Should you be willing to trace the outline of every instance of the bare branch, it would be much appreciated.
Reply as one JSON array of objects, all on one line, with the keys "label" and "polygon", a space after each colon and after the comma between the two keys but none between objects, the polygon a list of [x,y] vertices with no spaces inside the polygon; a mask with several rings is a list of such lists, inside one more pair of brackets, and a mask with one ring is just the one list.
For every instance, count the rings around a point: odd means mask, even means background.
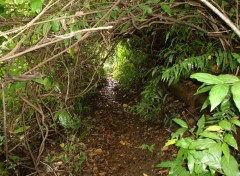
[{"label": "bare branch", "polygon": [[3,113],[3,123],[4,139],[4,149],[6,160],[8,160],[8,143],[7,128],[7,118],[6,107],[5,92],[5,86],[6,85],[2,84],[2,97]]},{"label": "bare branch", "polygon": [[215,7],[209,2],[206,0],[199,0],[203,3],[209,8],[216,14],[230,27],[238,36],[239,38],[240,36],[240,31],[234,23],[226,16],[222,13]]}]

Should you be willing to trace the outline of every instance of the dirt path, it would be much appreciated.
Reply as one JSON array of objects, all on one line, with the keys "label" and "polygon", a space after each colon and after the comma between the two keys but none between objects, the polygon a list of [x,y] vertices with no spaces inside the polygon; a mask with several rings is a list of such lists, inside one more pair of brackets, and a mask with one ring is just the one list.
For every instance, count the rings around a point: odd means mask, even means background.
[{"label": "dirt path", "polygon": [[[163,160],[166,160],[172,157],[173,151],[162,152],[161,149],[166,141],[170,137],[170,132],[164,127],[162,123],[158,123],[142,122],[139,118],[127,113],[124,107],[132,100],[124,94],[119,94],[115,91],[117,84],[114,80],[108,79],[106,84],[102,89],[99,96],[94,97],[94,102],[93,127],[87,139],[86,143],[88,151],[88,158],[83,169],[83,176],[142,176],[145,174],[148,176],[167,175],[155,168],[156,164]],[[154,145],[154,149],[152,153],[150,150],[138,148],[145,144],[150,145]]]}]

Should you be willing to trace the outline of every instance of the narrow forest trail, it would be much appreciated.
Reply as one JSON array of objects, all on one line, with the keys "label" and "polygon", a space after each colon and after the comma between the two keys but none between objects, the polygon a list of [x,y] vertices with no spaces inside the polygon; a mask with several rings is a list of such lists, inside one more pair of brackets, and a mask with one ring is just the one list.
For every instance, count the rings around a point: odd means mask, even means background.
[{"label": "narrow forest trail", "polygon": [[[125,106],[131,102],[132,98],[126,97],[128,96],[117,91],[117,82],[110,78],[108,78],[105,86],[101,90],[99,95],[94,97],[93,127],[90,133],[87,137],[86,146],[88,150],[88,157],[83,168],[83,176],[142,176],[145,174],[149,176],[165,175],[167,174],[155,168],[156,165],[161,161],[170,159],[174,154],[174,150],[169,149],[169,151],[160,151],[169,137],[170,133],[161,122],[156,123],[142,122],[139,117],[132,115],[125,110]],[[150,145],[155,145],[153,152],[138,147],[144,144]]]}]

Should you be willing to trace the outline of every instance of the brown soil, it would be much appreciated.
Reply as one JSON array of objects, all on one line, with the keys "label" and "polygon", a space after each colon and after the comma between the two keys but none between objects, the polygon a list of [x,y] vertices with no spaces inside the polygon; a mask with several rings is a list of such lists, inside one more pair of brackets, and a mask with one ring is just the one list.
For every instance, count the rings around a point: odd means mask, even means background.
[{"label": "brown soil", "polygon": [[[148,176],[167,175],[167,170],[161,170],[155,167],[159,162],[170,160],[175,155],[176,150],[170,147],[165,152],[162,149],[165,143],[170,137],[170,128],[164,126],[162,121],[154,122],[149,122],[143,121],[138,117],[133,115],[126,111],[127,106],[134,102],[134,96],[128,96],[122,92],[116,91],[116,82],[109,78],[107,84],[102,89],[100,95],[94,97],[94,102],[93,127],[90,133],[87,137],[86,145],[88,157],[83,168],[83,176],[144,176]],[[149,150],[140,148],[143,144],[154,145],[154,151],[150,152]]]}]

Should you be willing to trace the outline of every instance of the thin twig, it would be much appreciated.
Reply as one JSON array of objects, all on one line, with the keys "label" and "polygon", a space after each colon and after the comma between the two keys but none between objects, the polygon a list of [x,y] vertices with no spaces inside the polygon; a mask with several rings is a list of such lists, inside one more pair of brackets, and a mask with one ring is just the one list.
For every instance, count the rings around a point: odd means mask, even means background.
[{"label": "thin twig", "polygon": [[49,165],[41,161],[39,162],[50,168],[54,174],[56,176],[57,176],[57,175],[54,169]]},{"label": "thin twig", "polygon": [[15,38],[21,34],[27,29],[34,24],[34,22],[38,20],[52,5],[56,4],[59,0],[58,0],[52,4],[51,4],[53,0],[50,0],[50,1],[44,9],[32,20],[24,26],[21,27],[14,31],[15,32],[21,31],[18,33],[10,39],[5,43],[4,43],[5,45],[9,43]]},{"label": "thin twig", "polygon": [[[41,144],[39,148],[39,151],[38,156],[36,160],[36,169],[38,172],[38,165],[40,161],[40,158],[44,149],[46,138],[47,140],[48,132],[48,127],[45,123],[44,121],[45,117],[45,116],[42,109],[41,110],[41,106],[37,102],[38,107],[33,104],[25,98],[20,95],[18,96],[27,104],[39,113],[42,117],[41,116],[41,121],[43,125],[44,126],[46,131],[45,134],[43,132],[40,121],[39,122],[38,114],[35,115],[38,117],[36,117],[38,125],[42,135],[42,140]],[[36,98],[35,96],[34,98]]]},{"label": "thin twig", "polygon": [[[85,16],[98,13],[107,11],[107,9],[103,9],[103,10],[94,11],[83,13],[72,15],[59,17],[55,18],[42,21],[36,22],[31,24],[31,27],[34,26],[50,22],[59,20],[71,18]],[[12,29],[11,29],[7,31],[1,32],[0,30],[0,37],[2,36],[6,38],[8,38],[7,36],[13,33],[15,33],[24,28],[24,26],[20,26],[20,27]]]},{"label": "thin twig", "polygon": [[[90,32],[88,30],[88,32],[84,34],[80,40],[74,43],[70,46],[59,53],[50,58],[47,59],[41,63],[34,67],[28,71],[24,73],[24,75],[30,73],[36,69],[42,66],[48,62],[56,58],[62,54],[68,51],[70,51],[68,50],[74,47],[80,42],[84,40],[90,36]],[[109,14],[121,1],[122,0],[118,0],[108,11],[93,27],[93,28],[97,28],[96,27],[103,19],[107,17],[108,14],[109,16]],[[1,57],[0,60],[1,62]]]},{"label": "thin twig", "polygon": [[230,27],[238,36],[239,38],[240,36],[240,31],[232,21],[226,16],[215,7],[209,2],[206,0],[199,0],[203,3],[209,8],[216,14]]},{"label": "thin twig", "polygon": [[236,0],[236,25],[239,29],[239,11],[238,13],[239,8],[239,6],[238,8],[239,2],[238,1],[240,0]]},{"label": "thin twig", "polygon": [[70,34],[66,34],[59,36],[57,36],[53,39],[49,41],[51,42],[47,42],[45,43],[40,45],[36,45],[24,51],[20,52],[16,54],[5,57],[0,58],[0,62],[12,59],[13,58],[15,58],[21,56],[25,54],[36,50],[47,46],[64,40],[86,32],[92,32],[100,30],[103,30],[110,29],[114,26],[109,26],[105,27],[101,27],[95,28],[84,29],[69,33]]},{"label": "thin twig", "polygon": [[4,149],[6,160],[8,160],[8,143],[7,128],[7,120],[6,107],[5,92],[5,84],[2,84],[2,97],[3,113],[3,122],[4,138]]},{"label": "thin twig", "polygon": [[64,62],[62,62],[67,72],[67,75],[68,79],[66,80],[68,80],[66,93],[65,98],[65,105],[68,106],[66,105],[67,103],[67,102],[69,94],[70,80],[70,74],[68,68]]}]

